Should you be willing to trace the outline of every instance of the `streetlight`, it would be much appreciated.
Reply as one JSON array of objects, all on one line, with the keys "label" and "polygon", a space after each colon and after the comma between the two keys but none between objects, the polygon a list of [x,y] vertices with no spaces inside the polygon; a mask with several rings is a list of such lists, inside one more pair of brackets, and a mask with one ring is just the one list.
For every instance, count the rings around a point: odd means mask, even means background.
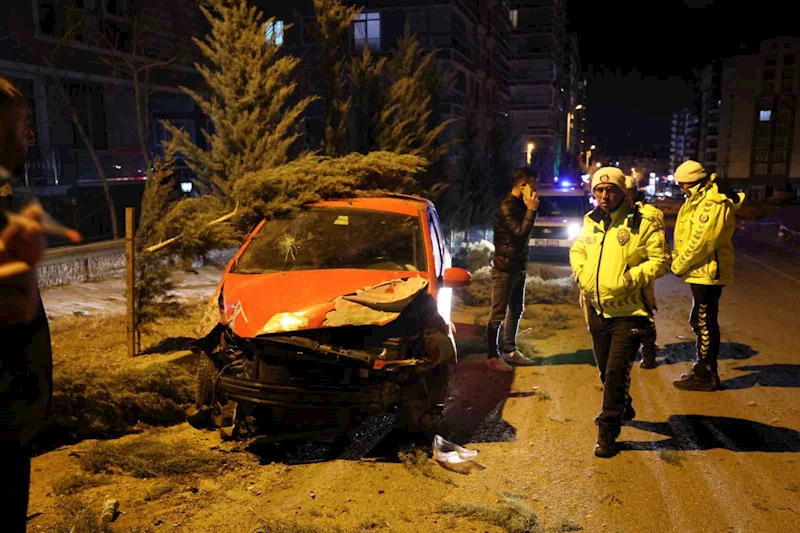
[{"label": "streetlight", "polygon": [[529,142],[527,145],[526,150],[526,156],[527,164],[530,165],[531,163],[532,155],[533,149],[534,151],[535,146],[533,142]]},{"label": "streetlight", "polygon": [[601,163],[599,162],[596,163],[596,168],[601,168]]},{"label": "streetlight", "polygon": [[578,104],[571,110],[573,111],[568,111],[567,116],[567,120],[566,143],[566,148],[568,152],[570,150],[571,138],[571,123],[574,116],[574,111],[584,109],[584,106],[582,104]]},{"label": "streetlight", "polygon": [[594,144],[590,146],[589,150],[587,150],[586,154],[585,165],[588,169],[590,164],[590,159],[592,151],[595,150],[596,146]]}]

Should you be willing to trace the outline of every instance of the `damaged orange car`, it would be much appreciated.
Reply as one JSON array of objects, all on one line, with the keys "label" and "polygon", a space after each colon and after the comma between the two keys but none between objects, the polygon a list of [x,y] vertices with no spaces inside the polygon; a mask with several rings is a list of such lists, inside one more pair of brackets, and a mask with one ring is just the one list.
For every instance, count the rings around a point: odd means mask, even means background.
[{"label": "damaged orange car", "polygon": [[409,433],[431,433],[440,421],[450,368],[458,360],[449,313],[452,289],[470,285],[469,272],[453,267],[433,203],[415,196],[391,195],[314,203],[289,218],[262,220],[247,238],[228,265],[199,327],[196,408],[189,419],[211,421],[228,433],[286,438],[318,435],[326,430],[347,430],[368,415],[397,411],[397,420]]}]

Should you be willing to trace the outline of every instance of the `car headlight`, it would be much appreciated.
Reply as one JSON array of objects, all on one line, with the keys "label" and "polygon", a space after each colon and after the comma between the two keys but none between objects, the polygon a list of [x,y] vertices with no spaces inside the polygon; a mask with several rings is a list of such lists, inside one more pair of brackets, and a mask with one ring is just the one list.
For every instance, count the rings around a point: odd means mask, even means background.
[{"label": "car headlight", "polygon": [[581,228],[582,227],[578,224],[572,224],[568,226],[567,231],[567,235],[570,240],[574,239],[579,235]]}]

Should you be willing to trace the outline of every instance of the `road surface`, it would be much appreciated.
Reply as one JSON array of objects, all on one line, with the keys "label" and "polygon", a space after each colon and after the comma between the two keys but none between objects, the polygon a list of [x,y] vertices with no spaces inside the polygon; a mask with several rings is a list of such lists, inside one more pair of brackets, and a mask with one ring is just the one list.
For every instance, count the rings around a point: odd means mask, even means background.
[{"label": "road surface", "polygon": [[[432,465],[438,475],[423,475],[398,463],[394,440],[378,427],[367,427],[346,452],[329,452],[322,443],[288,450],[265,449],[247,466],[194,482],[192,491],[182,489],[150,503],[143,496],[157,481],[118,476],[113,484],[86,491],[82,497],[101,501],[107,494],[119,499],[125,513],[118,521],[119,527],[160,525],[161,529],[214,533],[254,531],[259,517],[296,521],[329,532],[336,524],[351,530],[380,529],[386,531],[504,531],[474,518],[456,518],[436,512],[443,502],[469,502],[494,506],[505,497],[529,505],[546,531],[631,532],[763,533],[800,531],[800,363],[796,306],[800,299],[800,258],[762,244],[741,242],[737,251],[737,282],[724,290],[721,305],[722,346],[720,369],[723,390],[711,393],[677,391],[670,383],[690,368],[693,353],[692,333],[687,321],[691,304],[689,288],[671,275],[657,281],[659,345],[664,349],[657,370],[633,369],[631,390],[638,417],[621,431],[622,453],[611,459],[598,459],[591,454],[597,432],[592,420],[600,408],[601,393],[588,335],[575,312],[574,326],[538,343],[537,367],[518,368],[514,376],[486,372],[481,355],[465,356],[457,367],[446,406],[449,437],[479,452],[478,461],[485,469],[457,475]],[[31,512],[45,512],[28,527],[31,532],[54,511],[47,472],[78,472],[77,462],[66,448],[34,459]],[[220,449],[216,432],[199,432],[183,425],[168,431]]]}]

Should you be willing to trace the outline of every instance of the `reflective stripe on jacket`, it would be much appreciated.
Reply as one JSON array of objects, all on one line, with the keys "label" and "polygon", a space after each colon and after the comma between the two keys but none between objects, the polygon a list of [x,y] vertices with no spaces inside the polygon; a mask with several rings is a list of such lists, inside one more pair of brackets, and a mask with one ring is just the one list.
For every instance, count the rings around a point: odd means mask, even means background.
[{"label": "reflective stripe on jacket", "polygon": [[[652,316],[652,311],[645,299],[645,288],[668,270],[668,251],[663,226],[642,215],[637,211],[624,205],[611,215],[611,226],[606,230],[603,220],[604,212],[599,208],[587,214],[580,234],[570,250],[570,264],[584,298],[597,312],[607,318],[630,316]],[[625,274],[630,275],[630,282],[626,283]]]}]

